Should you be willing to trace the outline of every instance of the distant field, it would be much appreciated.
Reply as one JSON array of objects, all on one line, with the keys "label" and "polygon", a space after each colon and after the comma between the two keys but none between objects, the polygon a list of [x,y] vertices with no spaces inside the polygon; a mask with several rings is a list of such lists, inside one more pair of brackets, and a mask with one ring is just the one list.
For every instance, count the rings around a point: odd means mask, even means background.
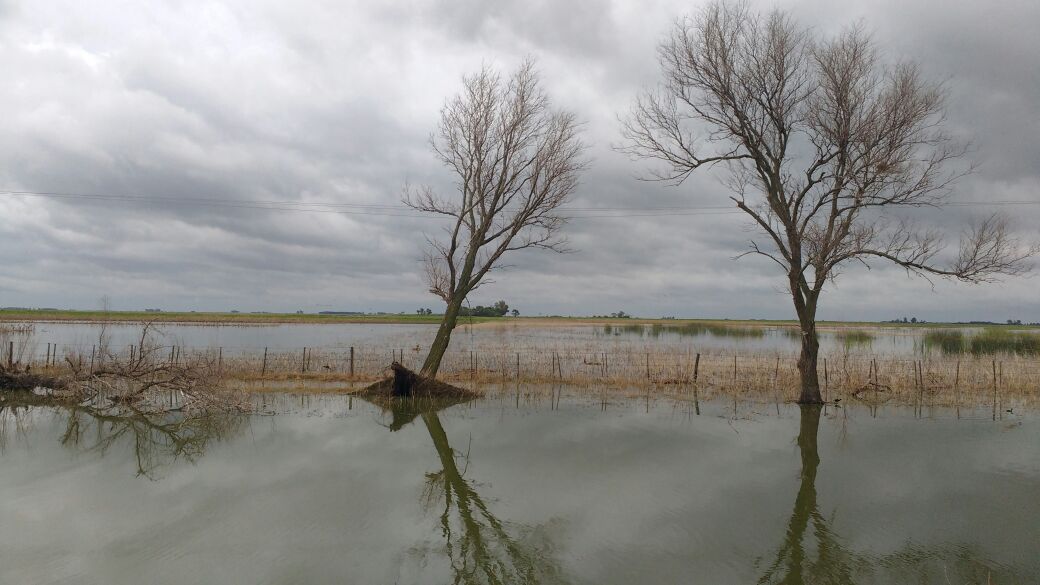
[{"label": "distant field", "polygon": [[[217,324],[297,323],[302,324],[369,323],[402,324],[437,324],[442,319],[440,315],[388,314],[334,315],[283,313],[178,312],[42,310],[0,310],[0,321],[75,321],[98,322],[163,322]],[[552,326],[582,324],[598,325],[609,324],[625,325],[648,324],[665,324],[680,325],[690,323],[725,326],[755,327],[797,326],[797,322],[793,320],[661,319],[582,317],[523,317],[460,317],[460,323],[533,325],[531,326]],[[994,327],[1014,329],[1040,329],[1034,325],[996,325],[941,323],[918,323],[914,324],[865,322],[821,321],[816,326],[826,328],[854,328],[873,327],[896,328]]]}]

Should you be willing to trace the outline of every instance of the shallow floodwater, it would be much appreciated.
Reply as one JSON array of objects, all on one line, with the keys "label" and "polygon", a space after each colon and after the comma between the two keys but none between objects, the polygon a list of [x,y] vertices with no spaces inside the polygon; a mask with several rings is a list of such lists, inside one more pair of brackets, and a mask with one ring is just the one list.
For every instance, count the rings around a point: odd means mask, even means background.
[{"label": "shallow floodwater", "polygon": [[850,583],[1023,584],[1040,582],[1040,419],[1007,412],[1002,420],[943,411],[841,409],[723,403],[697,404],[636,400],[498,398],[422,412],[399,407],[394,413],[346,396],[265,396],[262,410],[278,414],[214,419],[190,428],[151,428],[50,407],[3,413],[0,489],[0,583],[578,583],[597,584],[672,583]]},{"label": "shallow floodwater", "polygon": [[[457,351],[482,350],[499,347],[522,352],[553,350],[624,351],[739,352],[798,352],[800,340],[795,330],[787,327],[710,326],[706,327],[674,325],[569,325],[543,326],[527,324],[512,324],[506,321],[471,326],[462,322],[452,336],[452,348]],[[188,349],[220,349],[227,356],[262,354],[265,348],[275,352],[296,351],[305,348],[343,352],[353,345],[359,349],[409,349],[415,346],[428,347],[436,334],[437,324],[373,324],[369,323],[208,325],[202,324],[160,323],[155,325],[155,341],[162,346],[177,346]],[[124,348],[139,341],[142,325],[134,323],[113,323],[35,322],[30,334],[9,335],[23,360],[32,355],[41,360],[46,356],[48,344],[57,344],[62,353],[77,352],[89,355],[103,330],[113,348]],[[867,328],[853,330],[862,334],[858,337],[834,330],[820,330],[821,349],[824,353],[865,352],[875,355],[906,355],[923,352],[925,329]],[[965,327],[964,332],[976,331]]]}]

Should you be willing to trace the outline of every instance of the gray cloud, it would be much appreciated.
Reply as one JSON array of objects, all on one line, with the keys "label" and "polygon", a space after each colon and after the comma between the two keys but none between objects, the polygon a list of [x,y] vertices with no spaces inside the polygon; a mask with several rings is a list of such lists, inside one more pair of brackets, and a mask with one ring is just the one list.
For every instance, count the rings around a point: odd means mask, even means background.
[{"label": "gray cloud", "polygon": [[[0,1],[0,65],[10,82],[0,96],[5,122],[0,138],[0,189],[161,197],[162,202],[88,201],[0,195],[0,233],[5,251],[0,283],[0,305],[92,307],[106,294],[121,308],[284,310],[327,308],[395,311],[434,305],[419,277],[424,232],[436,234],[437,220],[382,215],[313,213],[202,205],[192,199],[397,205],[406,181],[450,191],[452,182],[426,147],[442,100],[457,89],[459,77],[487,62],[507,69],[529,54],[538,58],[547,88],[558,104],[576,111],[584,122],[592,163],[573,207],[649,207],[726,204],[726,191],[709,173],[676,188],[636,180],[643,168],[609,148],[620,139],[617,119],[639,90],[657,80],[655,45],[673,19],[694,6],[670,0],[645,3],[586,0],[573,3],[441,2],[420,6],[390,3],[184,3],[126,7]],[[756,259],[732,260],[755,235],[738,214],[647,216],[636,213],[626,218],[575,218],[567,228],[574,255],[518,253],[472,301],[507,300],[526,314],[630,312],[651,316],[788,317],[792,313],[772,266]],[[952,6],[932,0],[843,3],[797,0],[783,5],[823,33],[863,18],[893,59],[917,58],[928,73],[949,81],[951,128],[974,142],[981,170],[958,185],[957,200],[1039,200],[1040,161],[1036,41],[1028,28],[1040,15],[1034,2]],[[980,288],[910,279],[897,269],[851,269],[825,297],[821,311],[825,318],[875,319],[907,314],[929,318],[1040,319],[1033,278]],[[926,218],[956,237],[965,222],[989,209],[951,208]],[[1037,240],[1040,207],[1009,207],[1024,234]]]}]

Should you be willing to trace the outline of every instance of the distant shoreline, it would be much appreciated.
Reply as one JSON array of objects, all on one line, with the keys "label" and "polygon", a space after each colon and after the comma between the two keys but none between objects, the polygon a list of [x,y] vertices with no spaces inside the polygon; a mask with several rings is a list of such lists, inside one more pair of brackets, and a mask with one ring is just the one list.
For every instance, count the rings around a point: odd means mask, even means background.
[{"label": "distant shoreline", "polygon": [[[100,311],[52,310],[0,310],[0,322],[21,322],[142,323],[150,322],[163,323],[212,325],[317,324],[399,324],[438,325],[442,315],[378,314],[331,314],[196,312]],[[796,320],[764,320],[631,318],[539,316],[522,316],[518,317],[460,317],[459,326],[471,324],[536,326],[595,325],[613,325],[617,326],[647,324],[678,325],[689,323],[712,324],[747,327],[796,327]],[[816,325],[821,328],[865,327],[880,328],[905,328],[996,327],[1015,329],[1040,329],[1038,325],[1017,325],[977,323],[907,323],[846,321],[821,321]]]}]

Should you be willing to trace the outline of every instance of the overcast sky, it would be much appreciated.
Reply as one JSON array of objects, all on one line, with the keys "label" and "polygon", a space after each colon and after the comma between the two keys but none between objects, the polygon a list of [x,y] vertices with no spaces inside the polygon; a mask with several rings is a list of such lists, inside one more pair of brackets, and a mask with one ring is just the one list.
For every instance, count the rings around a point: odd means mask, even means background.
[{"label": "overcast sky", "polygon": [[[398,206],[405,182],[448,188],[452,179],[433,157],[427,144],[443,100],[458,90],[460,77],[486,63],[508,70],[526,56],[536,57],[549,96],[582,119],[592,161],[572,206],[631,209],[726,204],[726,189],[709,171],[676,188],[636,180],[646,167],[611,150],[621,140],[617,118],[641,89],[658,81],[655,47],[676,16],[696,10],[699,2],[578,0],[415,2],[194,2],[0,1],[0,112],[0,190],[128,196],[134,200],[66,198],[0,194],[0,306],[95,308],[106,295],[115,309],[410,311],[442,305],[421,282],[422,233],[438,233],[437,221],[382,207],[379,215],[291,211],[292,202]],[[753,234],[740,214],[657,215],[631,211],[631,217],[577,217],[565,228],[575,254],[521,253],[470,299],[474,306],[504,299],[525,314],[596,314],[621,310],[643,316],[790,318],[794,314],[775,266],[753,257],[734,261]],[[955,201],[1040,201],[1040,41],[1035,33],[1040,4],[1032,0],[993,3],[902,0],[839,3],[811,0],[779,3],[825,35],[861,18],[892,59],[918,59],[929,76],[948,80],[951,130],[973,141],[979,172],[956,185]],[[931,320],[1040,318],[1036,276],[980,287],[909,278],[900,270],[878,264],[874,269],[852,268],[824,294],[821,318],[884,319],[912,315]],[[968,221],[994,209],[960,206],[937,213],[930,220],[947,231],[952,244]],[[1040,240],[1040,205],[1004,206],[1023,237]],[[229,205],[228,201],[280,202],[275,210]]]}]

